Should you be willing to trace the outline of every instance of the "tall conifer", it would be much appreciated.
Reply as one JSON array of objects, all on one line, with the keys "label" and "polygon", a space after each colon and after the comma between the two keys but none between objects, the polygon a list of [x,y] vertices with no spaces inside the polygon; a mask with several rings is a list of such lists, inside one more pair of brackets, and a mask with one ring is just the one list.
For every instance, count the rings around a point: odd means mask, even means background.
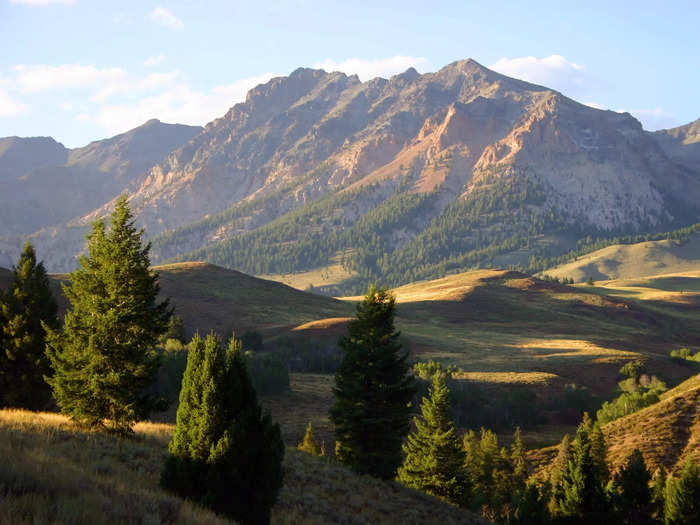
[{"label": "tall conifer", "polygon": [[591,451],[592,446],[589,433],[586,426],[583,422],[579,427],[571,451],[571,457],[560,481],[561,490],[555,493],[556,501],[559,515],[573,523],[605,523],[609,514],[608,504],[603,486],[600,479],[599,472]]},{"label": "tall conifer", "polygon": [[405,485],[439,497],[451,503],[462,506],[467,505],[468,483],[464,468],[465,454],[452,417],[450,403],[450,394],[444,373],[438,373],[433,376],[433,380],[428,397],[423,399],[421,407],[422,417],[414,419],[416,430],[409,436],[407,442],[402,446],[406,456],[402,466],[398,470],[398,479]]},{"label": "tall conifer", "polygon": [[652,516],[653,512],[652,491],[649,485],[651,478],[641,452],[636,448],[626,461],[625,465],[614,475],[612,486],[612,497],[618,523],[629,525],[650,525],[654,523]]},{"label": "tall conifer", "polygon": [[94,426],[106,420],[109,427],[120,432],[129,432],[134,422],[145,417],[153,406],[152,400],[144,392],[153,381],[160,361],[154,349],[160,336],[166,329],[171,313],[167,301],[158,302],[158,276],[150,271],[149,255],[150,243],[143,243],[143,230],[137,230],[124,195],[118,201],[110,219],[110,227],[108,233],[103,220],[96,220],[88,237],[88,256],[81,256],[79,268],[70,274],[71,284],[62,286],[71,307],[66,315],[63,330],[48,330],[48,351],[55,373],[50,383],[61,411],[79,422]]},{"label": "tall conifer", "polygon": [[196,334],[191,343],[180,395],[176,428],[169,446],[170,454],[166,460],[161,476],[161,486],[184,497],[201,503],[244,524],[269,524],[271,510],[282,484],[282,463],[284,448],[279,425],[273,424],[268,414],[263,415],[246,369],[240,341],[232,338],[225,353],[218,337],[211,334],[204,340]]},{"label": "tall conifer", "polygon": [[395,299],[388,291],[371,286],[363,301],[357,307],[357,319],[351,322],[348,328],[348,336],[340,339],[339,344],[345,353],[335,376],[334,403],[330,411],[330,417],[335,426],[337,458],[357,472],[369,474],[384,479],[393,479],[402,460],[401,445],[409,430],[410,416],[410,403],[415,392],[414,382],[406,362],[407,354],[402,351],[398,340],[399,334],[394,328]]},{"label": "tall conifer", "polygon": [[50,289],[48,278],[42,262],[37,263],[35,252],[31,244],[27,242],[17,264],[13,269],[13,279],[7,293],[0,293],[0,375],[0,407],[6,406],[33,409],[46,408],[50,402],[51,390],[44,378],[51,375],[50,362],[46,355],[46,330],[42,324],[51,329],[58,328],[57,306]]},{"label": "tall conifer", "polygon": [[678,479],[670,477],[667,479],[665,495],[665,525],[681,525],[696,524],[700,523],[700,470],[695,462],[691,459],[687,460],[681,473]]}]

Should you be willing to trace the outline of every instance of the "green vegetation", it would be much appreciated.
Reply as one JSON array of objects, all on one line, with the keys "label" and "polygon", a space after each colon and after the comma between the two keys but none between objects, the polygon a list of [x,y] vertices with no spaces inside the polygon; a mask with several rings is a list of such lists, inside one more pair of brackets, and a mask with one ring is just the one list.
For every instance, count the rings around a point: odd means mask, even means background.
[{"label": "green vegetation", "polygon": [[80,267],[70,275],[71,286],[64,285],[63,290],[71,305],[60,331],[47,327],[48,353],[55,374],[49,381],[60,410],[80,423],[100,427],[105,419],[109,428],[119,432],[130,432],[134,422],[145,418],[154,405],[154,400],[144,392],[154,381],[159,365],[155,347],[160,336],[166,331],[171,312],[167,301],[157,302],[158,276],[150,272],[149,245],[142,242],[143,230],[137,232],[126,199],[123,195],[118,201],[110,219],[110,231],[106,233],[103,219],[96,220],[88,237],[88,256],[81,256]]},{"label": "green vegetation", "polygon": [[269,415],[263,415],[247,373],[239,340],[231,339],[228,351],[224,352],[220,339],[212,334],[203,341],[197,334],[191,343],[177,413],[177,423],[161,478],[161,486],[186,498],[191,499],[246,524],[269,524],[271,511],[282,485],[282,463],[284,449],[279,426],[272,423]]},{"label": "green vegetation", "polygon": [[402,352],[394,326],[395,299],[388,291],[371,286],[364,299],[357,307],[357,319],[349,324],[347,337],[342,337],[339,343],[345,354],[335,376],[336,384],[333,390],[335,401],[330,411],[330,418],[335,426],[337,459],[359,473],[367,473],[383,479],[393,479],[402,460],[401,445],[409,429],[410,406],[415,390],[412,376],[408,374],[407,354]]},{"label": "green vegetation", "polygon": [[684,525],[696,523],[700,523],[700,469],[694,461],[689,459],[686,463],[678,479],[669,478],[666,483],[664,517],[666,525]]},{"label": "green vegetation", "polygon": [[467,506],[469,490],[464,469],[465,454],[451,414],[449,392],[444,374],[438,373],[433,375],[432,387],[427,398],[423,398],[421,406],[422,418],[414,418],[415,431],[409,435],[403,446],[405,457],[403,464],[398,470],[398,480],[407,486],[418,489],[460,506]]},{"label": "green vegetation", "polygon": [[687,348],[683,348],[671,351],[670,355],[672,358],[682,360],[694,362],[700,362],[700,351],[694,354]]},{"label": "green vegetation", "polygon": [[596,413],[597,421],[602,425],[635,412],[660,401],[660,397],[667,389],[666,385],[655,376],[646,375],[646,365],[636,360],[625,364],[620,370],[620,374],[628,378],[619,383],[618,387],[621,392],[619,396],[613,400],[604,402],[602,406]]},{"label": "green vegetation", "polygon": [[635,449],[621,469],[615,474],[610,491],[615,514],[618,522],[624,525],[650,525],[654,522],[652,517],[654,512],[652,489],[650,485],[651,476],[646,466],[643,456],[639,450]]},{"label": "green vegetation", "polygon": [[51,376],[50,363],[45,353],[46,329],[54,329],[58,328],[57,306],[49,286],[49,281],[42,262],[37,264],[35,252],[31,244],[27,242],[17,264],[13,269],[11,283],[6,293],[0,292],[0,407],[9,407],[35,409],[47,408],[51,398],[50,388],[44,378]]}]

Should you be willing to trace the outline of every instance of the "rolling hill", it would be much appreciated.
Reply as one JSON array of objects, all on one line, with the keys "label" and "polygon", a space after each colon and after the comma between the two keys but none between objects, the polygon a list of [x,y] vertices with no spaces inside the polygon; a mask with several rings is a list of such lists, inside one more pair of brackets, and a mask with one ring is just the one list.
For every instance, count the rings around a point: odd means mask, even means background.
[{"label": "rolling hill", "polygon": [[584,282],[590,275],[595,281],[608,280],[631,279],[657,275],[687,272],[700,270],[700,234],[694,234],[687,241],[669,240],[651,241],[632,244],[610,246],[579,257],[574,261],[545,270],[541,273],[558,278],[572,278],[577,282]]},{"label": "rolling hill", "polygon": [[[20,525],[32,523],[60,523],[68,525],[114,523],[222,524],[231,523],[198,506],[167,493],[157,485],[173,426],[164,424],[141,423],[136,426],[134,438],[120,438],[113,435],[79,430],[66,417],[55,414],[0,410],[0,453],[5,460],[0,476],[0,516],[3,522]],[[278,502],[272,512],[272,524],[315,524],[338,523],[357,525],[369,523],[421,524],[437,520],[446,524],[484,524],[489,523],[472,514],[394,482],[386,482],[355,474],[338,464],[320,459],[288,447],[284,460],[285,480]]]}]

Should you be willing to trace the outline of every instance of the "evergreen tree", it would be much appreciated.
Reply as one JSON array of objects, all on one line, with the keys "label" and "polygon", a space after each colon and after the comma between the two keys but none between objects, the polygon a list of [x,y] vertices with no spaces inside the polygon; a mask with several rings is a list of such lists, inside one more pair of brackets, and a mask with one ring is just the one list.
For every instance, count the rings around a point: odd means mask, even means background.
[{"label": "evergreen tree", "polygon": [[422,418],[413,418],[416,430],[409,436],[407,442],[402,446],[406,456],[402,466],[398,470],[398,479],[405,485],[433,495],[456,505],[464,506],[467,502],[468,486],[464,468],[465,454],[452,417],[450,403],[450,394],[444,373],[438,373],[433,376],[433,380],[428,397],[423,399],[421,407]]},{"label": "evergreen tree", "polygon": [[225,353],[218,337],[211,334],[204,341],[197,334],[192,340],[180,395],[176,426],[161,477],[161,486],[182,496],[200,503],[245,524],[267,524],[283,480],[282,463],[284,448],[279,425],[273,424],[268,414],[263,415],[254,390],[248,376],[240,342],[232,338]]},{"label": "evergreen tree", "polygon": [[170,318],[167,327],[166,331],[161,337],[161,342],[165,342],[169,339],[173,339],[178,341],[184,344],[186,342],[186,338],[184,324],[182,318],[178,315],[173,314]]},{"label": "evergreen tree", "polygon": [[510,456],[513,467],[513,479],[514,491],[524,490],[528,476],[527,469],[527,463],[525,455],[526,450],[522,440],[521,430],[518,426],[514,434],[510,452]]},{"label": "evergreen tree", "polygon": [[533,481],[527,482],[518,500],[517,508],[513,517],[507,522],[512,525],[542,525],[550,522],[551,516],[548,507],[548,500],[550,496],[547,483],[541,486]]},{"label": "evergreen tree", "polygon": [[154,380],[159,364],[158,354],[154,350],[159,338],[165,332],[171,313],[167,301],[158,302],[158,276],[150,271],[149,257],[150,243],[142,243],[143,230],[136,231],[126,199],[123,195],[118,201],[110,219],[110,229],[107,233],[103,219],[96,220],[88,237],[88,256],[80,256],[80,267],[70,275],[71,285],[62,287],[71,307],[66,316],[62,332],[48,328],[47,351],[56,375],[49,381],[61,411],[81,423],[93,426],[101,425],[106,418],[111,429],[121,432],[129,432],[134,422],[145,417],[152,408],[154,400],[144,393]]},{"label": "evergreen tree", "polygon": [[407,354],[402,352],[394,326],[395,299],[388,291],[371,286],[363,301],[357,306],[357,319],[350,323],[347,336],[340,339],[339,344],[345,353],[335,376],[334,403],[330,411],[330,417],[335,426],[337,458],[357,472],[369,474],[384,479],[393,479],[402,460],[401,445],[409,430],[411,403],[415,391],[414,382],[406,362]]},{"label": "evergreen tree", "polygon": [[610,474],[607,462],[607,447],[604,436],[601,429],[600,425],[597,421],[592,427],[590,432],[591,448],[591,454],[596,470],[599,481],[602,486],[606,486],[610,478]]},{"label": "evergreen tree", "polygon": [[561,480],[571,458],[571,439],[569,434],[565,434],[558,448],[558,452],[553,461],[549,472],[548,479],[549,484],[552,490],[552,498],[550,504],[550,512],[554,514],[557,510],[557,502],[563,499],[563,492]]},{"label": "evergreen tree", "polygon": [[310,421],[307,426],[303,440],[297,447],[299,451],[300,450],[308,453],[314,456],[324,456],[325,454],[322,448],[317,443],[314,435],[313,428]]},{"label": "evergreen tree", "polygon": [[665,492],[667,477],[665,469],[662,464],[657,470],[654,477],[651,490],[652,490],[653,516],[657,522],[664,523]]},{"label": "evergreen tree", "polygon": [[649,483],[651,478],[640,450],[635,449],[624,465],[615,475],[612,484],[612,497],[617,519],[619,523],[631,525],[642,525],[655,523],[652,517],[653,512],[652,493]]},{"label": "evergreen tree", "polygon": [[579,426],[571,451],[571,457],[563,474],[560,484],[561,490],[555,494],[557,509],[559,515],[573,523],[606,523],[608,515],[608,504],[603,486],[600,480],[599,473],[591,451],[592,446],[589,434],[584,423]]},{"label": "evergreen tree", "polygon": [[27,242],[17,264],[13,269],[13,279],[6,293],[0,293],[0,377],[0,408],[5,406],[37,410],[47,407],[51,397],[50,387],[44,378],[51,375],[50,363],[46,355],[46,331],[42,324],[51,329],[58,328],[57,305],[50,290],[49,281],[42,262],[37,264],[35,252],[31,244]]},{"label": "evergreen tree", "polygon": [[666,484],[665,499],[665,525],[687,525],[700,523],[700,470],[695,462],[691,459],[687,460],[678,480],[669,477]]}]

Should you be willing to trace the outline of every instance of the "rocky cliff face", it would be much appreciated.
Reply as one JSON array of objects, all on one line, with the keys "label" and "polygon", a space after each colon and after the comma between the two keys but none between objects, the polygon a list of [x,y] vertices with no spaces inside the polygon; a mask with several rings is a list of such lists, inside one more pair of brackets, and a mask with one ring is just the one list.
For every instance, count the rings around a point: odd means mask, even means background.
[{"label": "rocky cliff face", "polygon": [[[551,90],[497,74],[469,59],[450,64],[437,72],[421,75],[412,69],[389,79],[376,79],[362,83],[357,77],[302,68],[251,90],[245,102],[232,107],[227,114],[206,126],[200,133],[130,184],[130,201],[139,221],[154,239],[154,260],[178,257],[187,252],[207,257],[201,250],[221,245],[223,252],[250,248],[237,243],[263,228],[274,230],[292,212],[304,218],[333,198],[332,221],[319,216],[315,231],[325,239],[359,223],[366,215],[397,196],[427,196],[431,205],[420,204],[409,223],[399,223],[378,234],[389,243],[381,249],[394,250],[408,244],[459,202],[470,203],[499,188],[517,188],[527,198],[525,188],[536,189],[537,199],[507,201],[514,211],[509,221],[538,217],[557,222],[557,228],[612,232],[657,229],[697,219],[700,193],[700,164],[691,159],[681,163],[673,145],[679,136],[646,133],[631,115],[593,109]],[[83,232],[89,221],[110,211],[110,201],[66,226],[45,230],[32,237],[45,248],[51,269],[66,269],[81,246]],[[299,234],[273,235],[277,243],[298,243]],[[470,234],[478,238],[489,235],[489,226]],[[521,230],[500,220],[502,227],[515,233]]]},{"label": "rocky cliff face", "polygon": [[654,133],[653,137],[657,141],[668,157],[691,170],[697,170],[700,165],[700,119],[686,125],[666,130],[661,130]]}]

